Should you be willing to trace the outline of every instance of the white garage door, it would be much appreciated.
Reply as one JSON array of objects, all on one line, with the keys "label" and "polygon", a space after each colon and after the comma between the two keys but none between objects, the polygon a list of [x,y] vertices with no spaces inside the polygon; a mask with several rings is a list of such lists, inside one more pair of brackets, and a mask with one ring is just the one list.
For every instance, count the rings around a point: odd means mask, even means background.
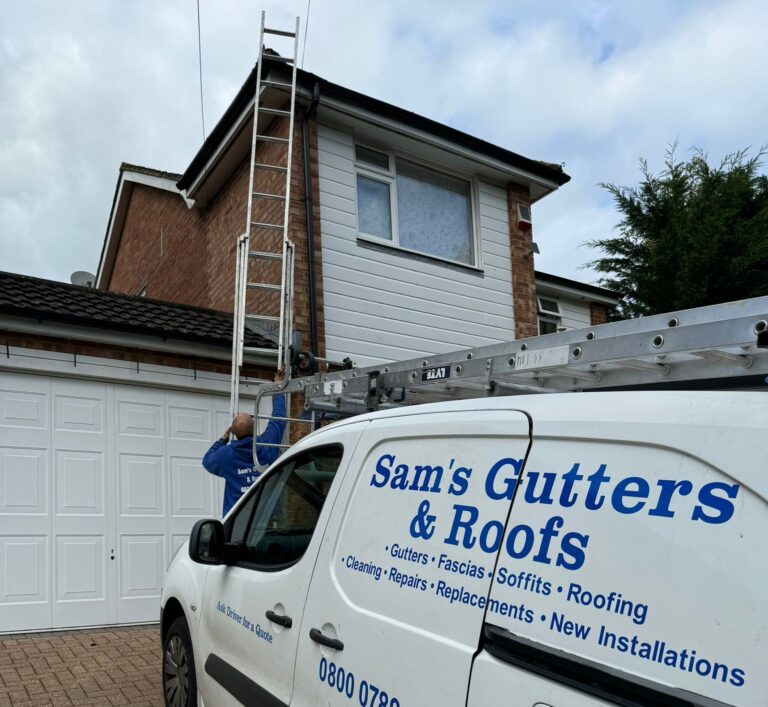
[{"label": "white garage door", "polygon": [[159,618],[159,598],[165,569],[197,518],[220,515],[223,489],[221,480],[206,473],[199,462],[207,447],[228,426],[228,400],[222,396],[165,391],[146,387],[0,372],[0,632],[150,621]]}]

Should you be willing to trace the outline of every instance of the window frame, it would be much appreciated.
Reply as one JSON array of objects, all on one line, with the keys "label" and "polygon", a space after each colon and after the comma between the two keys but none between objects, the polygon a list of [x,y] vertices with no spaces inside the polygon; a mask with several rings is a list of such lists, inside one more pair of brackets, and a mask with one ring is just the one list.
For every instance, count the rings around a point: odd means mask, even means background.
[{"label": "window frame", "polygon": [[[231,542],[231,532],[236,520],[241,512],[243,512],[253,496],[257,496],[250,511],[243,536],[243,545],[249,535],[254,518],[260,503],[265,482],[274,475],[280,473],[287,465],[308,454],[314,454],[335,448],[341,449],[341,457],[335,474],[338,474],[342,467],[345,457],[344,445],[339,442],[332,442],[318,446],[297,451],[284,459],[258,478],[240,500],[234,513],[229,516],[224,523],[224,535],[226,542]],[[243,560],[237,562],[234,566],[255,571],[271,573],[285,570],[298,564],[307,554],[305,549],[301,556],[294,560],[282,564],[264,565]],[[325,506],[325,500],[318,516],[318,523]],[[308,547],[315,535],[316,525],[307,546]]]},{"label": "window frame", "polygon": [[[479,177],[460,170],[451,170],[414,154],[388,148],[361,140],[354,140],[354,150],[355,228],[358,239],[436,261],[476,270],[482,270],[481,248],[482,234],[480,218],[479,189]],[[468,196],[470,212],[468,221],[470,228],[472,262],[466,262],[400,245],[397,200],[397,175],[396,162],[398,158],[412,163],[419,167],[465,182],[470,186]],[[361,230],[359,222],[359,200],[357,182],[357,175],[389,185],[391,239],[385,239]],[[387,155],[389,168],[385,170],[372,164],[359,161],[357,155],[357,146]]]}]

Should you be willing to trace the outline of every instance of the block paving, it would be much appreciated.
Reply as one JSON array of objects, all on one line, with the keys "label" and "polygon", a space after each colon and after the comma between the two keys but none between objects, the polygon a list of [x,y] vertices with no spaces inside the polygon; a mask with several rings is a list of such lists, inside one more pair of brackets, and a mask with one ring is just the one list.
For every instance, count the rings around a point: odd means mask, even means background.
[{"label": "block paving", "polygon": [[161,685],[161,650],[158,626],[137,626],[116,628],[13,635],[0,635],[0,707],[30,707],[87,705],[103,707],[118,705],[133,705],[139,707],[161,707],[163,703]]}]

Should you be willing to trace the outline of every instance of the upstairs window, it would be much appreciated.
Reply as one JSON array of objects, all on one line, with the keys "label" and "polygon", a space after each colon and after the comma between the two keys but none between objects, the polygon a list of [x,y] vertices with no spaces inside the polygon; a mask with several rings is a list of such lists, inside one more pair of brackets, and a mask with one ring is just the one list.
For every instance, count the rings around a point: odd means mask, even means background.
[{"label": "upstairs window", "polygon": [[554,299],[545,297],[537,297],[538,323],[539,334],[545,334],[556,333],[561,325],[561,309],[558,301]]},{"label": "upstairs window", "polygon": [[356,145],[356,160],[358,230],[361,235],[388,241],[394,245],[411,251],[470,265],[475,265],[475,241],[473,225],[472,190],[470,181],[398,157],[392,153]]}]

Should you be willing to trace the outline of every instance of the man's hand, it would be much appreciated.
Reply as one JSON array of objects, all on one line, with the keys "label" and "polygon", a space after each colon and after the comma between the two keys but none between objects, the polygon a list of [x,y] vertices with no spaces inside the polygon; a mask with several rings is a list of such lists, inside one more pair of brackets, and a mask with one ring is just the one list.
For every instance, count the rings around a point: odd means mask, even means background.
[{"label": "man's hand", "polygon": [[281,382],[284,378],[284,372],[282,369],[279,369],[275,372],[273,380],[275,382]]},{"label": "man's hand", "polygon": [[229,439],[231,432],[231,426],[226,429],[226,431],[221,435],[220,439],[226,442],[230,440]]}]

